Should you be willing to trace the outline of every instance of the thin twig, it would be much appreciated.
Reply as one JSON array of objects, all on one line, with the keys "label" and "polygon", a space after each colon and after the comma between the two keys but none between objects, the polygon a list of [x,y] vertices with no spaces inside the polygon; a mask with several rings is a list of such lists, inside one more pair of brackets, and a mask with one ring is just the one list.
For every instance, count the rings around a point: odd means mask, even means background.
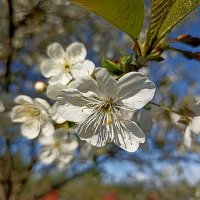
[{"label": "thin twig", "polygon": [[13,17],[14,19],[13,13],[14,15],[13,4],[13,0],[7,0],[8,8],[8,18],[9,22],[8,33],[8,47],[7,45],[8,52],[5,67],[6,65],[6,69],[4,79],[4,83],[5,89],[8,93],[9,89],[9,85],[11,80],[11,68],[13,52],[14,48],[13,47],[13,39],[15,32],[14,21]]},{"label": "thin twig", "polygon": [[178,110],[174,110],[168,106],[159,104],[158,103],[150,102],[148,103],[155,106],[156,106],[160,108],[169,112],[171,112],[179,115],[183,115],[183,113],[182,112]]}]

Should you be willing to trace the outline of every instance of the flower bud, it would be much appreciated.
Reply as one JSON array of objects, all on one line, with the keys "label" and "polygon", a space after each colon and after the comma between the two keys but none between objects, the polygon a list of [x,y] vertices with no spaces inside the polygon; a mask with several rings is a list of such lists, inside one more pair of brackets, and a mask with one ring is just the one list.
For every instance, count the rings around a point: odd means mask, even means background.
[{"label": "flower bud", "polygon": [[47,84],[45,82],[41,81],[37,81],[34,85],[35,90],[40,93],[45,92],[47,87]]}]

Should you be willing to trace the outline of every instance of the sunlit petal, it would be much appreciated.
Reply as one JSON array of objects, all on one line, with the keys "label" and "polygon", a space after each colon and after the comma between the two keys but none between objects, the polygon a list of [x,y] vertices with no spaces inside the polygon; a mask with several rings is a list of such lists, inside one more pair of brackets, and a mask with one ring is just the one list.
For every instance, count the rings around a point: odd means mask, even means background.
[{"label": "sunlit petal", "polygon": [[85,60],[87,53],[85,46],[81,43],[75,42],[73,43],[69,46],[68,46],[66,50],[67,58],[69,62],[70,65],[73,65],[77,63],[82,62]]},{"label": "sunlit petal", "polygon": [[48,59],[44,60],[41,64],[41,73],[47,78],[54,76],[56,76],[62,72],[63,70],[63,69],[62,65],[61,65],[50,59]]},{"label": "sunlit petal", "polygon": [[58,43],[55,43],[51,44],[49,47],[48,45],[47,52],[48,56],[52,59],[60,60],[64,59],[65,55],[65,52],[62,46]]},{"label": "sunlit petal", "polygon": [[155,92],[155,85],[145,76],[147,75],[137,72],[131,72],[129,73],[124,75],[123,77],[119,79],[118,84],[118,97],[122,100],[123,104],[130,108],[135,109],[139,109],[143,107],[150,101],[151,101],[154,96]]}]

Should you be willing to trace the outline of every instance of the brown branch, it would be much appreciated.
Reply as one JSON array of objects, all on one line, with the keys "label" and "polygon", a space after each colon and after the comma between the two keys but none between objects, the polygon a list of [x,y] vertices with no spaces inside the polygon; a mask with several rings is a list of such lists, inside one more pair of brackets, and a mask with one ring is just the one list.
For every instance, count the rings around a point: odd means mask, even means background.
[{"label": "brown branch", "polygon": [[8,8],[8,18],[9,22],[8,33],[8,48],[7,46],[8,52],[6,62],[5,67],[6,65],[6,70],[4,78],[4,80],[5,89],[8,93],[9,89],[9,85],[11,80],[11,68],[13,52],[13,39],[15,31],[14,24],[14,19],[13,0],[7,0]]},{"label": "brown branch", "polygon": [[0,199],[2,200],[6,200],[6,196],[3,184],[1,182],[0,185]]}]

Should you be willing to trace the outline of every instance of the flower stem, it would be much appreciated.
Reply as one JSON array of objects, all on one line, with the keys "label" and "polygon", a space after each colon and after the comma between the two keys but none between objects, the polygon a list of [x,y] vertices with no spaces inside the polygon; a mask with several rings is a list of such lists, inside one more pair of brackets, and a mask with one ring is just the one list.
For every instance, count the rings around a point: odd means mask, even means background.
[{"label": "flower stem", "polygon": [[168,106],[159,104],[153,102],[149,102],[150,104],[158,107],[169,112],[171,112],[179,115],[183,115],[183,113],[179,110],[174,110]]}]

